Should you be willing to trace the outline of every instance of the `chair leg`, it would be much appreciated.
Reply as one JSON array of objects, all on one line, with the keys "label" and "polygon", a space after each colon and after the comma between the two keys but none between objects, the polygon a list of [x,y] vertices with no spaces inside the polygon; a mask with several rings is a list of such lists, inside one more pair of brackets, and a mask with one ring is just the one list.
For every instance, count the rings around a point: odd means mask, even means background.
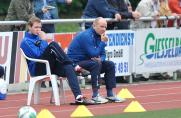
[{"label": "chair leg", "polygon": [[53,104],[54,103],[53,98],[54,100],[53,95],[53,91],[51,91],[51,93],[50,104]]},{"label": "chair leg", "polygon": [[64,81],[62,77],[60,80],[60,90],[59,88],[60,92],[60,102],[63,104],[65,104],[65,94],[64,85],[63,81]]},{"label": "chair leg", "polygon": [[[65,92],[64,85],[63,81],[64,81],[62,77],[60,80],[60,87],[59,91],[60,95],[60,104],[65,104],[66,100],[65,99]],[[54,103],[53,98],[54,100],[53,92],[51,92],[51,94],[50,103],[53,104]]]},{"label": "chair leg", "polygon": [[35,83],[34,94],[34,104],[38,104],[40,100],[40,90],[41,82],[40,81]]},{"label": "chair leg", "polygon": [[51,75],[51,79],[50,79],[52,84],[53,94],[55,101],[55,105],[60,105],[60,100],[58,88],[57,81],[58,76],[54,75]]},{"label": "chair leg", "polygon": [[79,77],[80,84],[82,88],[85,88],[85,77],[79,76],[78,79]]},{"label": "chair leg", "polygon": [[31,81],[31,79],[29,85],[28,96],[27,105],[30,105],[32,96],[35,83],[35,81]]}]

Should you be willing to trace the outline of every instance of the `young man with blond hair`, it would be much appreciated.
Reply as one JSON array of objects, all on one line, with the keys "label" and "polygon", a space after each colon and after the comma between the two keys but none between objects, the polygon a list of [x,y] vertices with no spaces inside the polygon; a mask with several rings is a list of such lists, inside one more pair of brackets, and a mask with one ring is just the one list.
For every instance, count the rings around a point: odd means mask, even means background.
[{"label": "young man with blond hair", "polygon": [[[82,95],[81,92],[78,82],[78,80],[72,64],[72,62],[67,56],[62,49],[57,43],[53,41],[48,44],[46,34],[42,31],[41,30],[42,26],[41,21],[40,19],[36,17],[32,17],[28,22],[28,30],[29,31],[25,32],[25,36],[22,41],[20,46],[21,48],[28,57],[40,59],[48,60],[50,65],[51,73],[60,76],[67,77],[70,87],[74,95],[76,104],[85,104],[83,105],[95,104],[90,100],[89,100]],[[28,61],[28,67],[32,76],[42,75],[46,73],[45,66],[44,64],[37,63],[30,61]]]}]

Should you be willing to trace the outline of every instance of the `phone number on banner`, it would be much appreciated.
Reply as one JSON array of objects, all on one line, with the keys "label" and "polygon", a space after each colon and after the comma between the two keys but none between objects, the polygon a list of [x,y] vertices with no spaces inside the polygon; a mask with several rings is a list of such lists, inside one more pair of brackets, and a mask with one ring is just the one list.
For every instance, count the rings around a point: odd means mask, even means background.
[{"label": "phone number on banner", "polygon": [[121,75],[128,74],[128,69],[129,71],[128,67],[129,68],[128,62],[121,62],[117,63],[113,63],[115,64],[115,69],[116,75]]}]

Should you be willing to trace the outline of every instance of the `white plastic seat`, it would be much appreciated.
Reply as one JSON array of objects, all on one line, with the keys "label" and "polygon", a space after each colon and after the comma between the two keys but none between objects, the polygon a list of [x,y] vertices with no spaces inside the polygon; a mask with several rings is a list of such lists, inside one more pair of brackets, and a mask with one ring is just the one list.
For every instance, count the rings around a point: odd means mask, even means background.
[{"label": "white plastic seat", "polygon": [[[37,59],[31,58],[26,56],[21,48],[19,49],[21,50],[23,57],[27,60],[33,61],[35,62],[44,63],[46,66],[46,73],[47,71],[46,75],[36,76],[31,76],[28,68],[28,72],[30,76],[30,81],[29,85],[28,96],[27,105],[30,105],[33,92],[34,89],[34,104],[38,104],[40,99],[40,91],[41,83],[42,81],[47,79],[48,78],[49,78],[52,84],[53,98],[54,96],[55,105],[60,105],[60,99],[58,87],[57,82],[58,76],[56,75],[51,74],[50,66],[48,61],[47,60]],[[62,83],[63,78],[62,77],[58,78],[60,79],[60,90],[62,98],[63,98],[62,101],[65,102],[65,97],[64,97],[65,95],[63,85],[63,81]]]}]

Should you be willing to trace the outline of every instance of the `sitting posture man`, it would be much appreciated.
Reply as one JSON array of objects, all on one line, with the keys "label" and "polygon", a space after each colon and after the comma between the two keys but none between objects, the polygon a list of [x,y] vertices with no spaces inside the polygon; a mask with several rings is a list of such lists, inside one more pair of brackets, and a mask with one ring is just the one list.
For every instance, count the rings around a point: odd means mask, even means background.
[{"label": "sitting posture man", "polygon": [[[72,65],[72,61],[69,59],[60,46],[55,42],[51,42],[49,45],[48,42],[44,39],[47,39],[45,33],[42,31],[41,30],[42,25],[40,19],[36,17],[33,17],[29,20],[28,25],[28,30],[25,34],[25,36],[23,40],[22,39],[21,48],[22,48],[24,52],[28,57],[41,59],[48,60],[50,64],[51,72],[59,76],[66,76],[69,82],[70,87],[73,93],[75,98],[75,102],[79,104],[85,104],[85,105],[94,103],[92,101],[85,98],[81,93],[80,88],[78,82],[78,80],[73,67]],[[30,61],[28,61],[28,67],[30,71],[30,74],[33,76],[41,75],[46,73],[45,66],[44,64],[37,63]]]},{"label": "sitting posture man", "polygon": [[[107,23],[105,19],[101,17],[98,17],[93,23],[93,27],[90,28],[78,34],[73,40],[70,45],[68,49],[68,56],[72,59],[74,63],[89,71],[90,71],[91,76],[92,80],[92,88],[93,92],[92,99],[93,100],[97,103],[104,103],[108,102],[108,100],[115,102],[121,102],[125,101],[125,99],[119,98],[114,95],[113,90],[116,86],[115,71],[115,67],[113,62],[111,61],[106,61],[105,58],[106,57],[105,52],[105,48],[108,38],[105,37],[105,32],[107,27]],[[99,85],[100,75],[101,73],[105,73],[104,79],[105,81],[107,93],[107,99],[104,98],[100,96],[98,91],[99,89]]]}]

